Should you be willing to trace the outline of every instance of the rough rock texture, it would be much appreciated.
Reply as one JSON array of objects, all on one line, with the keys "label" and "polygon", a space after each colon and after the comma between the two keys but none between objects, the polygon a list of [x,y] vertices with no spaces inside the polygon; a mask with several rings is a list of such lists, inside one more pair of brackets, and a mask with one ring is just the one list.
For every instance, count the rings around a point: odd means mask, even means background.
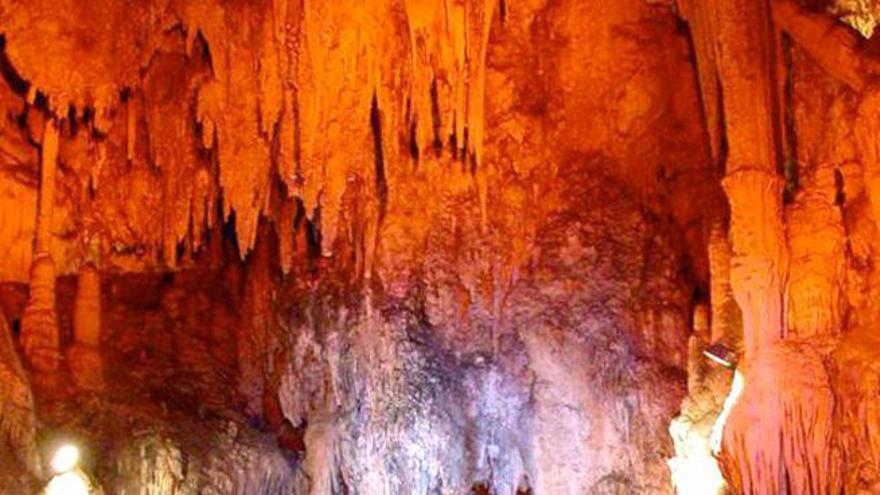
[{"label": "rough rock texture", "polygon": [[[859,391],[871,388],[869,329],[876,318],[869,285],[874,272],[871,262],[876,239],[874,177],[876,142],[873,81],[877,60],[860,36],[830,15],[845,4],[827,10],[791,1],[772,2],[771,31],[765,31],[768,14],[761,2],[717,2],[702,6],[720,16],[696,18],[695,42],[720,48],[715,57],[698,60],[701,72],[719,69],[719,84],[724,90],[726,137],[731,148],[726,164],[725,188],[731,204],[731,236],[734,258],[729,280],[743,314],[745,356],[738,369],[743,385],[742,393],[731,397],[720,456],[729,488],[736,493],[868,493],[878,489],[871,450],[872,401]],[[768,178],[749,182],[734,178],[740,175],[735,147],[772,157],[749,165],[747,175]],[[714,318],[730,321],[715,296],[716,277],[728,277],[725,266],[711,268]],[[732,72],[724,73],[724,56],[733,57]],[[750,23],[724,12],[758,16]],[[707,395],[699,389],[691,392],[691,400],[699,401]],[[761,28],[749,33],[731,34],[747,25]],[[746,66],[762,76],[744,78]],[[760,95],[759,102],[743,103],[749,96]],[[707,103],[706,112],[718,112],[714,102]],[[768,291],[759,297],[749,296],[750,291]],[[759,130],[755,124],[769,121],[771,125]],[[747,123],[738,122],[743,115],[753,115]],[[758,133],[745,139],[744,131]],[[710,262],[716,258],[710,244]],[[706,18],[720,24],[705,25]],[[776,28],[785,31],[780,39]]]},{"label": "rough rock texture", "polygon": [[[677,385],[682,367],[688,298],[675,273],[676,257],[652,224],[613,180],[568,181],[572,188],[558,193],[583,197],[586,208],[565,206],[548,213],[535,254],[525,265],[495,307],[482,308],[479,299],[463,312],[454,311],[459,288],[449,282],[458,263],[455,246],[431,248],[430,255],[438,258],[424,268],[439,272],[427,277],[425,286],[412,285],[385,299],[375,294],[362,305],[323,313],[309,300],[297,312],[305,313],[292,330],[292,356],[281,378],[280,399],[282,412],[292,425],[306,425],[304,467],[318,494],[342,485],[357,493],[463,493],[479,482],[499,494],[529,488],[539,493],[667,492],[663,430],[683,390]],[[571,178],[588,169],[588,163],[564,167],[559,173]]]},{"label": "rough rock texture", "polygon": [[[880,318],[874,257],[880,214],[880,63],[874,41],[864,40],[876,17],[876,2],[764,0],[383,0],[330,2],[301,0],[0,0],[0,322],[0,423],[0,493],[20,493],[39,484],[43,459],[58,441],[72,438],[85,446],[85,466],[109,493],[496,494],[671,493],[700,493],[691,473],[710,476],[714,488],[740,493],[871,493],[880,487],[880,411],[874,328]],[[739,356],[736,386],[726,398],[733,373],[709,363],[703,353],[722,344]]]},{"label": "rough rock texture", "polygon": [[3,385],[2,392],[2,408],[0,408],[0,432],[3,444],[8,447],[3,449],[5,466],[14,466],[18,470],[7,470],[16,475],[0,478],[4,485],[25,485],[31,476],[39,476],[43,470],[37,446],[37,422],[32,392],[27,372],[20,360],[4,316],[0,313],[0,356],[2,356],[0,370]]}]

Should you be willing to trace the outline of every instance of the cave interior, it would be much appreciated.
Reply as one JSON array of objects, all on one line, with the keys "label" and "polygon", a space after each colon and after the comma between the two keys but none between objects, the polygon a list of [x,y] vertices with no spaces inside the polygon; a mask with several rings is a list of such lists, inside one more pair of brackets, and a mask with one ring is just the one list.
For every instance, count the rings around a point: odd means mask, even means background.
[{"label": "cave interior", "polygon": [[880,493],[880,330],[880,274],[873,256],[880,247],[880,74],[879,0],[0,0],[0,495],[655,495],[863,495]]}]

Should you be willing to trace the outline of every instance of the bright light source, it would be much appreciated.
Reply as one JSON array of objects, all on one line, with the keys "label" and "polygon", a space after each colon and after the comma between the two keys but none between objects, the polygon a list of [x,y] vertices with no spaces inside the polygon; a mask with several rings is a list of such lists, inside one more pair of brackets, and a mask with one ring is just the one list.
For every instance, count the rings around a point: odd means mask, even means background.
[{"label": "bright light source", "polygon": [[671,470],[672,481],[678,495],[717,495],[724,492],[725,481],[714,458],[708,455],[697,455],[692,457],[671,459],[667,462]]},{"label": "bright light source", "polygon": [[744,379],[738,369],[734,374],[734,377],[730,392],[723,405],[722,410],[712,427],[710,438],[710,444],[713,454],[717,455],[720,453],[723,436],[724,427],[733,407],[739,398],[744,388]]},{"label": "bright light source", "polygon": [[737,357],[734,351],[721,343],[715,343],[703,351],[704,355],[713,361],[729,369],[735,369],[737,362]]},{"label": "bright light source", "polygon": [[91,495],[90,484],[83,474],[77,471],[70,471],[54,476],[47,486],[45,491],[46,495]]},{"label": "bright light source", "polygon": [[76,446],[70,445],[64,445],[57,450],[51,461],[51,466],[54,471],[59,474],[68,472],[76,468],[79,462],[80,455],[79,450]]}]

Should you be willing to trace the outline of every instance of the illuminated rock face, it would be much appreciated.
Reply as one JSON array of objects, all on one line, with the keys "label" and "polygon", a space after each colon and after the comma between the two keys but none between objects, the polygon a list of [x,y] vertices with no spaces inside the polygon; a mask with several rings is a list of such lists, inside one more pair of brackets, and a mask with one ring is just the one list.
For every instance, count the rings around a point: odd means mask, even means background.
[{"label": "illuminated rock face", "polygon": [[[283,415],[292,425],[306,425],[304,470],[321,494],[342,482],[356,493],[463,493],[480,481],[499,494],[530,488],[536,493],[584,493],[620,490],[642,493],[667,493],[665,426],[684,391],[680,381],[689,295],[673,272],[679,260],[663,236],[615,180],[596,178],[569,182],[560,195],[584,198],[578,205],[564,205],[549,213],[535,248],[540,251],[523,266],[497,304],[491,291],[467,295],[451,276],[468,270],[454,246],[429,246],[430,273],[421,286],[411,283],[396,295],[370,298],[366,305],[328,311],[301,302],[293,313],[303,314],[290,333],[293,355],[282,374],[279,398]],[[564,177],[583,176],[590,164],[562,167]],[[438,238],[445,237],[446,226],[436,226]],[[472,298],[465,308],[460,299]]]},{"label": "illuminated rock face", "polygon": [[[0,399],[0,433],[14,455],[0,450],[0,484],[27,469],[24,486],[39,481],[38,440],[65,433],[82,441],[88,469],[109,493],[495,494],[670,493],[699,493],[702,481],[740,493],[859,493],[880,487],[880,406],[877,402],[875,245],[880,207],[880,106],[873,80],[880,71],[872,48],[815,2],[742,0],[617,1],[551,0],[259,0],[0,0],[0,323]],[[715,343],[740,353],[738,389],[710,441],[734,373],[708,362],[702,352]],[[872,18],[858,1],[861,27]]]}]

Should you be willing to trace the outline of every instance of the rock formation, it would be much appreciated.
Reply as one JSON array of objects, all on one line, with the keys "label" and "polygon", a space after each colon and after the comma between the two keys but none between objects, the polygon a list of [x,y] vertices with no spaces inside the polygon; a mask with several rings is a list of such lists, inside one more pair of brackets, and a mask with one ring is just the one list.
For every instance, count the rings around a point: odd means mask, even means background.
[{"label": "rock formation", "polygon": [[32,492],[43,483],[47,457],[60,442],[76,442],[85,453],[82,467],[109,493],[467,494],[872,493],[880,489],[880,418],[875,253],[880,219],[880,57],[871,34],[880,10],[871,0],[387,0],[316,2],[305,0],[0,0],[0,404],[0,493]]}]

